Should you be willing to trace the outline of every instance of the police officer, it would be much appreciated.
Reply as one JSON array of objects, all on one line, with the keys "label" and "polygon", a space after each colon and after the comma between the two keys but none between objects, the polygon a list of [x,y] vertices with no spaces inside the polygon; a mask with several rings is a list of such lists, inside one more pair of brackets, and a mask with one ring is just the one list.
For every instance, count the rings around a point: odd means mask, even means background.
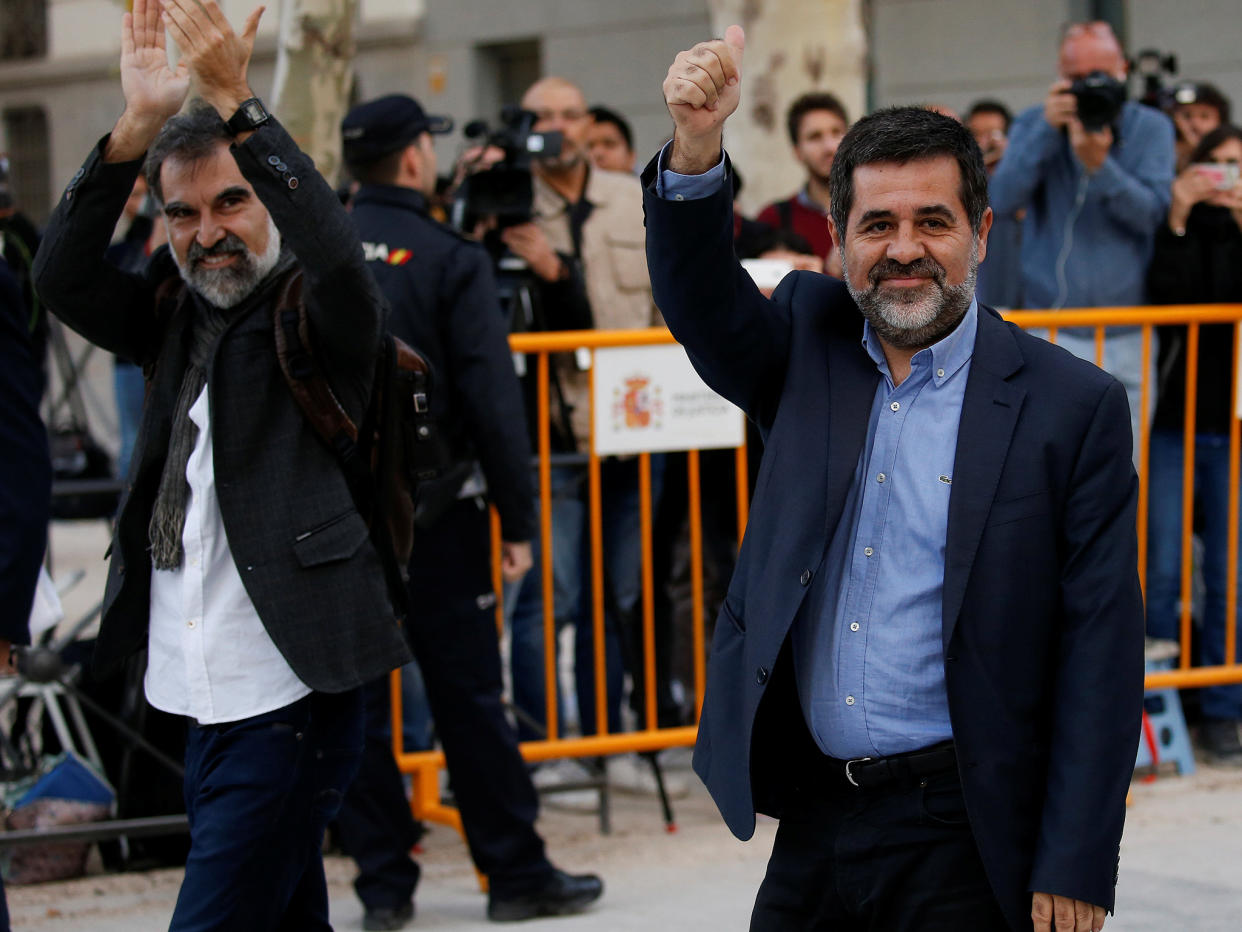
[{"label": "police officer", "polygon": [[[483,248],[430,218],[427,210],[437,175],[432,134],[451,131],[451,119],[429,115],[410,96],[391,95],[354,107],[342,123],[345,162],[359,184],[352,212],[371,269],[392,306],[390,331],[428,356],[436,376],[433,412],[455,460],[442,479],[419,490],[409,584],[413,609],[407,632],[422,673],[472,858],[489,880],[488,918],[501,921],[577,912],[602,895],[602,881],[594,875],[571,875],[552,867],[534,826],[539,802],[501,702],[502,678],[494,610],[487,498],[495,503],[501,517],[502,569],[505,580],[519,580],[531,565],[530,540],[534,533],[534,495],[524,414],[489,260]],[[407,854],[418,835],[389,746],[387,682],[373,684],[368,701],[368,741],[362,769],[337,820],[342,843],[361,868],[355,887],[365,906],[364,929],[399,929],[411,918],[419,868]]]}]

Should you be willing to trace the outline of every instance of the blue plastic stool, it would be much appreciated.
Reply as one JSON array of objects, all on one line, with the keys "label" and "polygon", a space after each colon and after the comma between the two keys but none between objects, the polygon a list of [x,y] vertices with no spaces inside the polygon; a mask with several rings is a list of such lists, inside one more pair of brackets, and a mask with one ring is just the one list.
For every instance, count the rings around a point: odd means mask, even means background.
[{"label": "blue plastic stool", "polygon": [[[1168,688],[1148,690],[1144,696],[1144,708],[1155,737],[1158,762],[1162,763],[1170,760],[1176,763],[1180,775],[1185,776],[1195,773],[1194,755],[1177,689]],[[1153,641],[1149,638],[1145,655],[1145,672],[1172,669],[1179,650],[1175,641]],[[1141,734],[1135,767],[1152,767],[1153,761],[1146,734]]]}]

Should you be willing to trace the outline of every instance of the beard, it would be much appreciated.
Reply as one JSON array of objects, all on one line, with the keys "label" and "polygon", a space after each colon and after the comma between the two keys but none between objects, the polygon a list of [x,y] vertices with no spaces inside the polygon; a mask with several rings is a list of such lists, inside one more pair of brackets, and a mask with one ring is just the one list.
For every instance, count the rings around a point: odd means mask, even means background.
[{"label": "beard", "polygon": [[[978,264],[978,247],[976,241],[971,248],[969,271],[964,281],[955,285],[945,285],[946,273],[943,267],[929,256],[904,265],[889,259],[880,260],[868,273],[867,287],[861,290],[850,278],[843,253],[846,286],[863,315],[881,340],[893,347],[903,349],[921,349],[932,345],[953,331],[966,313],[974,296]],[[922,285],[893,292],[884,290],[882,285],[887,278],[925,278]]]},{"label": "beard", "polygon": [[[173,255],[182,277],[189,287],[211,304],[222,309],[234,307],[251,294],[278,263],[283,241],[269,214],[267,247],[261,255],[255,255],[236,234],[230,232],[210,247],[203,247],[195,240],[191,240],[184,261],[173,250]],[[203,267],[204,259],[232,255],[236,257],[231,264],[217,268]]]}]

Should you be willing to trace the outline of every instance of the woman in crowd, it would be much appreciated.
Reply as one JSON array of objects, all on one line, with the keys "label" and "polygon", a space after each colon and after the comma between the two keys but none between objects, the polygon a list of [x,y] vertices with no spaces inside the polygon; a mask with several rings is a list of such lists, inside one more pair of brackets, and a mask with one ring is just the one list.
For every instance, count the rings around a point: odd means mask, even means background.
[{"label": "woman in crowd", "polygon": [[[1186,167],[1174,182],[1167,223],[1158,233],[1148,284],[1151,301],[1158,304],[1242,302],[1242,189],[1237,168],[1242,159],[1242,130],[1225,124],[1201,138]],[[1194,489],[1202,508],[1203,576],[1206,588],[1198,662],[1206,666],[1224,663],[1225,604],[1228,575],[1229,428],[1233,412],[1234,324],[1201,325],[1199,332],[1195,414]],[[1159,384],[1150,448],[1151,485],[1147,601],[1148,634],[1156,637],[1177,639],[1180,619],[1182,490],[1188,333],[1185,326],[1160,327]],[[1219,762],[1242,766],[1239,724],[1242,719],[1242,684],[1203,688],[1201,742],[1208,754]]]}]

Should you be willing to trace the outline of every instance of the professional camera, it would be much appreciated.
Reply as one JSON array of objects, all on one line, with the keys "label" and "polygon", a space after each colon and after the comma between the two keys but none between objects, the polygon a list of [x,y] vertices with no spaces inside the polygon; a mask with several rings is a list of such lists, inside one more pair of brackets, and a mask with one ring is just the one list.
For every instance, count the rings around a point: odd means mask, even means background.
[{"label": "professional camera", "polygon": [[1089,131],[1098,131],[1113,125],[1119,115],[1127,96],[1126,85],[1103,71],[1094,71],[1082,78],[1075,80],[1069,90],[1077,99],[1077,115],[1084,128]]},{"label": "professional camera", "polygon": [[[472,230],[479,221],[494,218],[499,229],[529,221],[533,214],[532,161],[539,158],[552,158],[560,155],[563,139],[560,132],[534,133],[535,114],[509,104],[501,112],[501,127],[494,131],[482,120],[471,121],[464,129],[465,136],[481,143],[480,156],[474,163],[465,165],[468,173],[461,184],[453,209],[453,223],[460,230]],[[485,163],[489,148],[499,149],[503,154],[499,161],[477,171],[470,170]]]}]

